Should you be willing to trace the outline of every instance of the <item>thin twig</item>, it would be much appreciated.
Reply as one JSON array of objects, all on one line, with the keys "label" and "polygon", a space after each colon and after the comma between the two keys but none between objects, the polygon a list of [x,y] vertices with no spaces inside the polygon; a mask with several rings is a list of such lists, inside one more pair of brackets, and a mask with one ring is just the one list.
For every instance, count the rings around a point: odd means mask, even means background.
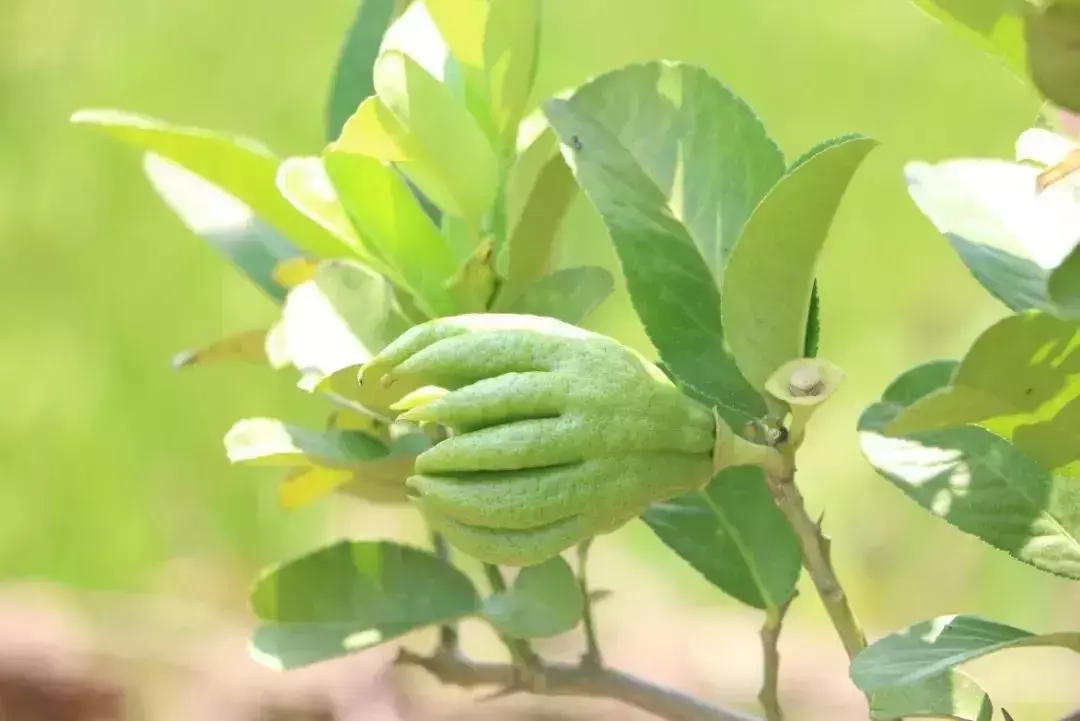
[{"label": "thin twig", "polygon": [[795,597],[794,593],[789,599],[779,606],[768,609],[766,613],[766,619],[760,634],[763,653],[763,682],[759,700],[765,712],[767,721],[783,721],[783,713],[779,698],[779,677],[780,659],[778,644],[784,619],[789,608]]},{"label": "thin twig", "polygon": [[584,668],[578,665],[548,664],[543,669],[547,684],[541,691],[518,684],[513,666],[505,664],[476,663],[455,654],[437,653],[431,656],[422,656],[402,649],[397,660],[397,665],[421,667],[443,682],[465,688],[492,686],[522,690],[545,696],[574,696],[616,700],[649,713],[666,721],[762,721],[758,717],[706,702],[675,690],[662,687],[609,668]]},{"label": "thin twig", "polygon": [[[500,633],[499,637],[510,653],[517,676],[516,685],[523,685],[539,693],[546,684],[542,662],[527,640],[515,639]],[[483,563],[483,569],[494,593],[504,593],[507,589],[501,570],[493,564]]]},{"label": "thin twig", "polygon": [[[446,652],[457,652],[460,642],[457,624],[447,624],[439,627],[439,649]],[[443,561],[450,562],[450,548],[444,536],[436,531],[431,531],[432,543],[436,556]]]},{"label": "thin twig", "polygon": [[803,564],[808,572],[849,657],[853,658],[867,646],[865,635],[851,607],[845,592],[836,575],[830,559],[830,541],[824,536],[818,523],[813,520],[806,510],[804,499],[795,482],[793,454],[783,448],[787,471],[782,475],[768,474],[769,485],[778,505],[798,538],[803,556]]},{"label": "thin twig", "polygon": [[578,566],[578,578],[582,596],[584,600],[583,617],[583,626],[586,642],[586,650],[581,659],[581,665],[586,668],[597,669],[603,666],[602,657],[595,628],[593,613],[593,599],[589,590],[587,574],[588,554],[592,540],[590,537],[577,546]]}]

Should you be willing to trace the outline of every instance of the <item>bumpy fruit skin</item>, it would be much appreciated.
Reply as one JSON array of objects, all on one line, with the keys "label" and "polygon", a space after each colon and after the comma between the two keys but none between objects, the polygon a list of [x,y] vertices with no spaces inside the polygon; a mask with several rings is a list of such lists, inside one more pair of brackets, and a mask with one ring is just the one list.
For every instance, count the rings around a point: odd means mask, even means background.
[{"label": "bumpy fruit skin", "polygon": [[360,383],[401,384],[402,392],[433,386],[450,391],[443,395],[420,391],[426,403],[410,408],[401,419],[439,424],[452,430],[452,436],[419,455],[408,483],[412,499],[433,526],[464,552],[489,563],[523,566],[539,563],[590,537],[617,529],[653,504],[701,487],[712,477],[715,424],[711,410],[682,394],[654,365],[617,341],[552,319],[520,315],[481,314],[439,319],[410,329],[361,369]]},{"label": "bumpy fruit skin", "polygon": [[1026,11],[1025,24],[1029,73],[1040,92],[1052,103],[1066,110],[1076,113],[1080,112],[1080,5],[1073,0],[1060,0],[1043,7],[1031,7]]}]

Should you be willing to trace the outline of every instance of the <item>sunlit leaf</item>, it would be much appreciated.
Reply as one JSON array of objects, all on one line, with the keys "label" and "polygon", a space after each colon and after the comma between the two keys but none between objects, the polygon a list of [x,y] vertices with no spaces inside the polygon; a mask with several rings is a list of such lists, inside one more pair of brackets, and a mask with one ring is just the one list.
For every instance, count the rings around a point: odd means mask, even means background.
[{"label": "sunlit leaf", "polygon": [[307,258],[294,258],[277,264],[273,272],[273,276],[276,281],[286,288],[291,289],[313,279],[321,262]]},{"label": "sunlit leaf", "polygon": [[742,374],[757,388],[762,388],[770,375],[786,362],[802,357],[805,351],[816,266],[839,206],[856,170],[877,142],[861,136],[847,136],[822,144],[800,159],[764,198],[746,224],[727,263],[722,287],[723,321],[728,341]]},{"label": "sunlit leaf", "polygon": [[460,310],[446,284],[458,268],[453,251],[426,214],[401,177],[390,167],[372,158],[330,151],[324,158],[325,167],[338,192],[342,205],[363,236],[395,272],[395,278],[415,296],[422,311],[430,317],[455,314]]},{"label": "sunlit leaf", "polygon": [[775,503],[761,471],[755,467],[730,467],[713,478],[705,489],[650,507],[643,516],[645,523],[670,547],[711,583],[722,591],[755,608],[777,608],[793,594],[801,569],[801,554],[798,540]]},{"label": "sunlit leaf", "polygon": [[454,56],[459,62],[477,67],[484,67],[484,35],[491,4],[491,0],[424,0],[427,9]]},{"label": "sunlit leaf", "polygon": [[546,106],[546,115],[563,142],[564,151],[580,185],[605,221],[619,257],[633,305],[666,367],[684,382],[695,387],[721,408],[726,419],[739,427],[766,412],[763,398],[744,380],[727,351],[721,321],[720,294],[709,269],[686,226],[672,214],[667,198],[627,149],[597,121],[580,112],[566,101],[552,100]]},{"label": "sunlit leaf", "polygon": [[152,118],[111,110],[83,110],[72,116],[72,122],[98,126],[116,138],[171,161],[233,196],[252,210],[260,219],[307,252],[319,257],[353,257],[356,249],[299,212],[278,191],[275,181],[280,160],[264,146],[250,139],[217,133],[202,129],[170,125]]},{"label": "sunlit leaf", "polygon": [[483,61],[488,83],[492,118],[504,146],[512,148],[517,135],[518,125],[521,120],[536,77],[540,34],[540,0],[489,0],[489,10],[484,29]]},{"label": "sunlit leaf", "polygon": [[484,616],[502,633],[513,638],[543,638],[555,636],[572,630],[581,619],[585,601],[576,577],[565,560],[557,556],[540,564],[521,568],[511,586],[504,592],[497,593],[484,601],[483,608]]},{"label": "sunlit leaf", "polygon": [[[486,136],[463,102],[412,59],[404,54],[392,51],[383,53],[375,64],[375,85],[378,96],[408,134],[407,153],[416,165],[436,178],[454,200],[454,206],[442,209],[460,215],[476,225],[480,224],[493,205],[500,182],[498,159]],[[426,192],[424,179],[413,174],[409,176]],[[411,164],[402,171],[413,173]],[[428,193],[438,202],[438,195]]]},{"label": "sunlit leaf", "polygon": [[870,695],[871,719],[887,721],[904,718],[945,718],[960,721],[993,721],[994,708],[990,698],[982,688],[971,678],[957,671],[950,671],[921,679],[911,684],[881,688]]},{"label": "sunlit leaf", "polygon": [[928,620],[887,636],[873,643],[852,661],[851,676],[857,687],[866,692],[913,683],[936,676],[961,664],[1005,649],[1038,646],[1057,646],[1080,652],[1080,633],[1068,632],[1039,635],[1014,627],[973,616],[953,615]]},{"label": "sunlit leaf", "polygon": [[275,419],[263,418],[252,418],[239,421],[226,433],[225,446],[230,462],[261,466],[307,467],[311,466],[348,467],[368,461],[385,458],[390,452],[386,445],[376,439],[361,432],[331,430],[319,432],[298,427]]},{"label": "sunlit leaf", "polygon": [[879,473],[931,514],[1036,568],[1071,578],[1080,578],[1080,478],[1054,474],[1017,449],[1011,442],[983,428],[971,425],[921,431],[897,437],[885,433],[891,422],[909,406],[928,400],[948,383],[953,372],[948,361],[916,367],[894,382],[883,401],[867,408],[858,422],[863,453]]},{"label": "sunlit leaf", "polygon": [[749,105],[700,67],[679,63],[655,62],[628,67],[603,75],[581,87],[571,99],[573,109],[594,119],[611,131],[668,200],[669,209],[686,227],[718,283],[722,278],[723,268],[753,210],[786,170],[783,155]]},{"label": "sunlit leaf", "polygon": [[251,602],[254,613],[263,623],[256,631],[252,643],[255,660],[276,669],[296,668],[353,653],[397,638],[413,630],[448,622],[479,613],[481,603],[469,579],[451,565],[427,552],[388,542],[341,542],[308,554],[265,572],[253,590]]},{"label": "sunlit leaf", "polygon": [[599,267],[587,266],[563,269],[532,282],[506,311],[512,313],[552,317],[573,324],[579,324],[614,291],[614,281],[609,272]]},{"label": "sunlit leaf", "polygon": [[1042,168],[1033,165],[986,159],[963,159],[936,164],[912,163],[906,169],[909,193],[921,210],[945,236],[976,279],[995,297],[1014,311],[1037,309],[1068,316],[1069,309],[1049,298],[1047,285],[1052,272],[1080,242],[1080,206],[1073,183],[1062,182],[1039,191],[1037,182]]},{"label": "sunlit leaf", "polygon": [[904,410],[885,430],[890,435],[907,435],[921,431],[967,425],[980,426],[1009,441],[1031,459],[1054,473],[1080,477],[1080,326],[1045,314],[1033,312],[1006,317],[983,333],[967,353],[948,386],[925,397]]},{"label": "sunlit leaf", "polygon": [[174,356],[172,364],[175,369],[224,361],[236,361],[264,363],[268,360],[265,350],[267,329],[256,329],[233,334],[201,348],[181,352]]},{"label": "sunlit leaf", "polygon": [[374,63],[385,33],[393,18],[397,0],[361,0],[358,11],[340,52],[329,97],[326,120],[327,124],[326,138],[329,142],[337,138],[346,122],[363,100],[374,93],[372,76]]}]

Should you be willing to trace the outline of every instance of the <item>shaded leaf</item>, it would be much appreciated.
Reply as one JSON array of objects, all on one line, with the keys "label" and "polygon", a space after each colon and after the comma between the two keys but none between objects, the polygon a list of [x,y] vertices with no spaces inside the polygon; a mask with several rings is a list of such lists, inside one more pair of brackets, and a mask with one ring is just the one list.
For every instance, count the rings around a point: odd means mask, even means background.
[{"label": "shaded leaf", "polygon": [[252,642],[255,659],[277,670],[295,668],[350,654],[393,639],[420,628],[450,622],[479,612],[480,601],[468,578],[447,562],[427,552],[388,542],[341,542],[311,553],[265,572],[250,596],[254,613],[263,623],[256,631]]},{"label": "shaded leaf", "polygon": [[472,313],[487,312],[497,291],[499,280],[495,271],[492,245],[490,239],[482,242],[466,260],[452,278],[447,281],[446,286],[454,298],[458,313]]},{"label": "shaded leaf", "polygon": [[457,263],[453,252],[402,179],[392,168],[375,159],[358,155],[330,152],[324,158],[325,168],[338,192],[342,204],[361,234],[377,251],[394,273],[394,280],[412,292],[423,312],[430,317],[455,314],[459,309],[445,285],[457,269]]},{"label": "shaded leaf", "polygon": [[504,147],[512,148],[526,107],[526,103],[532,91],[537,71],[540,33],[540,13],[539,0],[490,0],[487,20],[484,27],[483,60],[488,86],[488,94],[493,122]]},{"label": "shaded leaf", "polygon": [[983,428],[968,425],[917,432],[895,438],[884,431],[905,407],[904,403],[928,398],[950,379],[946,362],[915,367],[895,382],[889,398],[866,409],[859,420],[860,441],[864,455],[881,475],[930,513],[1037,568],[1071,578],[1080,578],[1080,479],[1052,474],[1004,439]]},{"label": "shaded leaf", "polygon": [[327,126],[326,135],[328,142],[338,138],[345,123],[364,99],[374,93],[373,78],[373,68],[383,37],[393,18],[397,0],[361,0],[356,17],[342,46],[331,87],[326,118]]},{"label": "shaded leaf", "polygon": [[912,684],[882,688],[871,695],[870,702],[871,718],[887,721],[903,718],[946,718],[961,721],[992,721],[994,708],[990,698],[982,688],[971,678],[957,671],[950,671],[922,679]]},{"label": "shaded leaf", "polygon": [[224,361],[237,361],[263,363],[267,362],[267,355],[265,351],[267,329],[258,329],[245,331],[230,335],[216,342],[198,349],[185,351],[177,354],[172,361],[174,369]]},{"label": "shaded leaf", "polygon": [[791,597],[800,574],[802,559],[798,540],[775,503],[760,469],[749,466],[727,468],[715,476],[704,490],[651,506],[642,518],[661,540],[720,590],[755,608],[775,608]]},{"label": "shaded leaf", "polygon": [[982,49],[994,55],[1004,62],[1020,77],[1026,77],[1027,67],[1025,34],[1021,12],[1024,0],[914,0],[915,4],[945,25]]},{"label": "shaded leaf", "polygon": [[721,320],[720,295],[711,273],[685,225],[672,215],[666,197],[630,154],[609,131],[565,101],[553,100],[545,104],[546,115],[563,143],[564,151],[581,187],[603,217],[618,254],[633,305],[667,369],[685,383],[693,386],[719,407],[726,420],[739,428],[751,418],[765,415],[765,400],[747,384],[727,352]]},{"label": "shaded leaf", "polygon": [[722,289],[723,323],[731,350],[743,375],[755,388],[762,388],[770,375],[786,362],[802,357],[805,351],[817,262],[841,202],[853,176],[869,152],[878,144],[874,140],[855,135],[830,140],[808,153],[769,191],[744,227],[725,269]]},{"label": "shaded leaf", "polygon": [[1067,317],[1080,319],[1080,245],[1078,245],[1060,265],[1052,271],[1048,280],[1048,294],[1055,307],[1060,308]]},{"label": "shaded leaf", "polygon": [[258,218],[251,208],[217,186],[177,164],[148,152],[144,159],[144,170],[154,190],[190,231],[206,240],[221,254],[275,301],[283,302],[288,289],[273,276],[280,263],[303,257],[298,249],[284,236]]},{"label": "shaded leaf", "polygon": [[914,683],[935,676],[964,663],[1004,649],[1037,646],[1058,646],[1080,652],[1080,633],[1059,633],[1039,635],[1017,628],[973,616],[956,615],[940,617],[925,621],[880,639],[856,656],[851,665],[851,678],[858,687],[865,692]]},{"label": "shaded leaf", "polygon": [[685,225],[717,283],[721,280],[725,263],[756,206],[785,172],[783,155],[749,105],[702,68],[682,63],[652,62],[628,67],[603,75],[581,87],[570,100],[574,110],[601,123],[614,135],[668,200],[671,212]]},{"label": "shaded leaf", "polygon": [[574,325],[580,323],[614,291],[614,280],[604,268],[588,266],[563,269],[538,279],[528,286],[507,311],[511,313],[552,317]]},{"label": "shaded leaf", "polygon": [[279,159],[264,146],[250,139],[217,133],[202,129],[170,125],[152,118],[111,110],[83,110],[72,116],[72,122],[99,126],[115,138],[167,159],[225,191],[250,208],[260,219],[307,252],[320,257],[352,257],[356,250],[299,212],[278,192],[276,181]]},{"label": "shaded leaf", "polygon": [[540,564],[521,568],[508,591],[495,594],[483,602],[484,615],[500,632],[513,638],[545,638],[571,631],[581,619],[584,608],[584,598],[574,573],[562,557],[556,556]]},{"label": "shaded leaf", "polygon": [[391,452],[384,443],[362,432],[337,430],[315,431],[302,428],[274,419],[264,418],[251,418],[237,421],[225,436],[225,446],[230,462],[261,466],[277,466],[308,467],[312,466],[351,467],[368,461],[386,458]]},{"label": "shaded leaf", "polygon": [[1070,312],[1049,297],[1047,286],[1051,270],[1058,266],[1080,242],[1080,204],[1070,183],[1059,183],[1039,192],[1037,187],[1040,168],[1031,165],[994,160],[968,160],[964,159],[937,164],[911,163],[905,169],[909,193],[920,209],[946,237],[974,277],[989,292],[1013,311],[1043,310],[1065,316]]},{"label": "shaded leaf", "polygon": [[906,435],[920,431],[967,425],[978,425],[1007,440],[1031,459],[1052,472],[1080,477],[1080,326],[1039,312],[1008,316],[984,332],[972,346],[953,375],[950,385],[931,394],[908,407],[884,430],[890,435]]}]

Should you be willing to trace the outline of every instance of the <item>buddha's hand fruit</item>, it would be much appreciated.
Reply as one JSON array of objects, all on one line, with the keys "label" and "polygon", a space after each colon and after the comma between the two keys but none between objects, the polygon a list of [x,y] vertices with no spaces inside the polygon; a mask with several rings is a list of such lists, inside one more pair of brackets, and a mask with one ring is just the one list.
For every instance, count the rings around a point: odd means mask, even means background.
[{"label": "buddha's hand fruit", "polygon": [[655,365],[613,339],[547,318],[519,315],[481,314],[438,319],[409,329],[361,369],[360,382],[420,389],[403,399],[400,419],[441,425],[451,431],[450,437],[421,454],[407,483],[411,498],[432,525],[461,550],[488,563],[523,566],[539,563],[588,538],[617,529],[653,504],[703,486],[713,474],[716,424],[712,410],[682,394]]}]

